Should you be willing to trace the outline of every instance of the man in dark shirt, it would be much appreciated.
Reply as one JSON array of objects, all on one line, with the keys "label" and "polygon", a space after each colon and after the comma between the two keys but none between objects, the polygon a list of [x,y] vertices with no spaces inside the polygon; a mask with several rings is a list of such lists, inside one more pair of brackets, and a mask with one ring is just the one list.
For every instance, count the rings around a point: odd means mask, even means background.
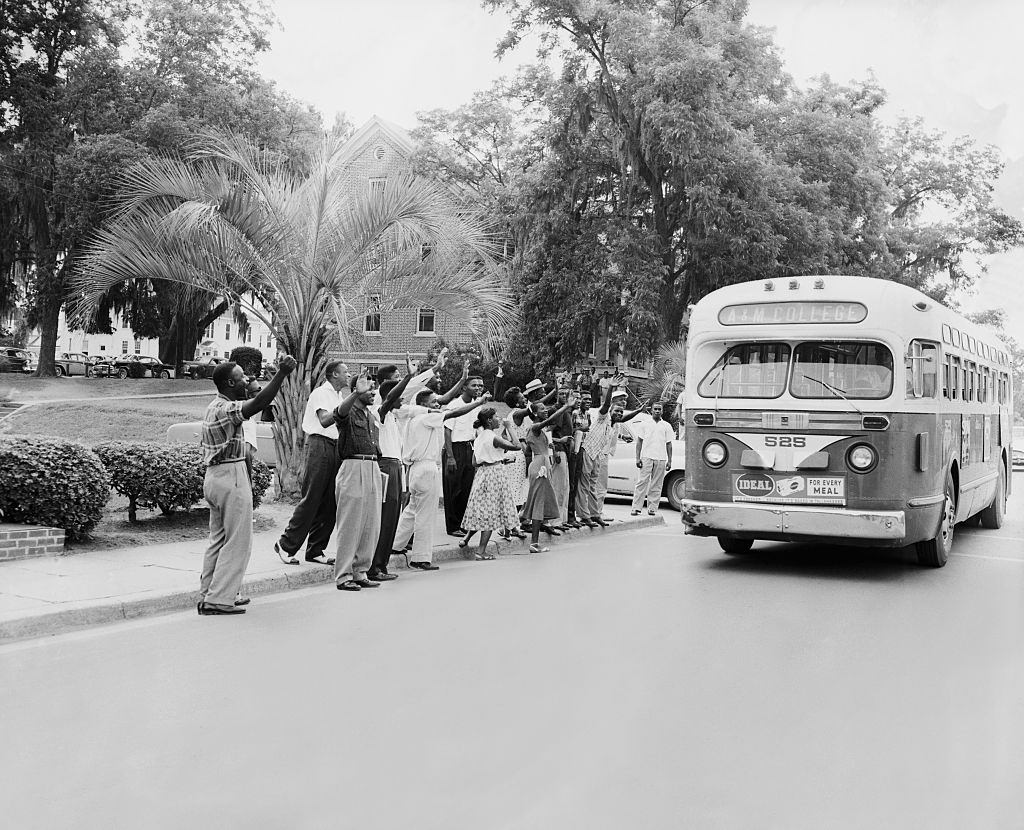
[{"label": "man in dark shirt", "polygon": [[382,475],[379,463],[380,452],[377,422],[369,408],[373,400],[375,384],[365,371],[351,380],[351,392],[335,410],[335,422],[338,428],[337,450],[340,465],[335,484],[336,489],[338,546],[335,564],[335,579],[338,590],[358,591],[362,588],[379,587],[379,583],[368,579],[367,572],[371,565],[380,528],[382,503]]}]

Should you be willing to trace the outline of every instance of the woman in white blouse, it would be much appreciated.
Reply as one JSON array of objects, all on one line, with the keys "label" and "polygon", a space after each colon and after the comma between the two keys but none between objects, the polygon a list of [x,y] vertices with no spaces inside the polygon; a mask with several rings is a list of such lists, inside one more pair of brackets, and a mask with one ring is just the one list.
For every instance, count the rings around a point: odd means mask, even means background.
[{"label": "woman in white blouse", "polygon": [[459,544],[460,548],[468,546],[470,538],[477,531],[481,532],[478,551],[473,558],[479,560],[496,558],[486,551],[492,532],[516,527],[519,523],[518,514],[510,480],[502,465],[513,461],[506,453],[521,451],[521,446],[501,437],[502,426],[493,407],[484,407],[479,412],[474,427],[480,430],[473,447],[475,473],[462,524],[466,534]]}]

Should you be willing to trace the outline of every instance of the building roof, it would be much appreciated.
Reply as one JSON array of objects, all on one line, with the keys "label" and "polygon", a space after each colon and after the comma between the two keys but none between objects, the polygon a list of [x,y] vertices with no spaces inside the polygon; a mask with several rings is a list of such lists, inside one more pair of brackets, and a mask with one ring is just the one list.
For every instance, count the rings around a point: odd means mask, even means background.
[{"label": "building roof", "polygon": [[380,140],[381,136],[391,139],[406,156],[411,156],[416,148],[416,144],[407,130],[398,125],[374,115],[351,136],[345,144],[340,153],[339,160],[344,163],[358,156],[362,150],[372,143]]}]

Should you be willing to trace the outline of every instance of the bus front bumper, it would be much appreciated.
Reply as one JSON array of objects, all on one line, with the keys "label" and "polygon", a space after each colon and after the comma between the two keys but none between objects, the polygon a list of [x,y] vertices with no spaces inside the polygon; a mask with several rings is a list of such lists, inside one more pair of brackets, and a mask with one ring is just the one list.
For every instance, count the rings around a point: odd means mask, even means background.
[{"label": "bus front bumper", "polygon": [[882,540],[896,541],[906,537],[906,519],[904,511],[871,511],[796,505],[708,502],[683,499],[681,503],[682,520],[688,534],[708,536],[724,533],[741,535],[750,538],[763,534],[765,538],[824,538]]}]

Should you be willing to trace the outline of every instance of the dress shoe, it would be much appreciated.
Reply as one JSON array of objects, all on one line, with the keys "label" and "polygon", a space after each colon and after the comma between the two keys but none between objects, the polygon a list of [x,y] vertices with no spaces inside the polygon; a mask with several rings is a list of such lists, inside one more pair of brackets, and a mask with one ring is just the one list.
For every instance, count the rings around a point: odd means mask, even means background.
[{"label": "dress shoe", "polygon": [[360,585],[356,582],[352,580],[349,580],[344,582],[336,584],[337,590],[354,591],[360,591],[361,589]]},{"label": "dress shoe", "polygon": [[355,584],[359,585],[362,588],[372,588],[379,587],[379,582],[368,579],[360,579],[358,580],[354,580]]},{"label": "dress shoe", "polygon": [[608,527],[608,522],[604,518],[595,516],[596,517],[591,517],[591,522],[593,522],[595,526]]},{"label": "dress shoe", "polygon": [[251,603],[251,598],[247,597],[243,597],[239,596],[234,602],[234,606],[245,606]]},{"label": "dress shoe", "polygon": [[652,509],[648,509],[648,515],[652,516],[656,516],[657,512],[655,509],[651,508]]},{"label": "dress shoe", "polygon": [[424,562],[414,561],[409,563],[409,567],[426,571],[438,570],[440,567],[429,562]]},{"label": "dress shoe", "polygon": [[581,525],[592,529],[599,526],[595,522],[588,518],[585,518],[580,520]]},{"label": "dress shoe", "polygon": [[465,532],[461,529],[457,529],[453,531],[449,531],[447,535],[455,537],[460,538],[465,536]]},{"label": "dress shoe", "polygon": [[640,510],[631,510],[630,512],[630,516],[638,516],[642,513],[641,512]]},{"label": "dress shoe", "polygon": [[390,581],[398,578],[398,574],[393,574],[386,572],[372,572],[367,574],[367,578],[376,582]]},{"label": "dress shoe", "polygon": [[297,558],[293,555],[288,553],[281,548],[279,543],[274,543],[274,550],[284,564],[291,565],[298,565],[300,564]]},{"label": "dress shoe", "polygon": [[198,613],[201,615],[229,615],[242,614],[246,613],[246,609],[232,606],[223,606],[203,602],[198,605]]}]

